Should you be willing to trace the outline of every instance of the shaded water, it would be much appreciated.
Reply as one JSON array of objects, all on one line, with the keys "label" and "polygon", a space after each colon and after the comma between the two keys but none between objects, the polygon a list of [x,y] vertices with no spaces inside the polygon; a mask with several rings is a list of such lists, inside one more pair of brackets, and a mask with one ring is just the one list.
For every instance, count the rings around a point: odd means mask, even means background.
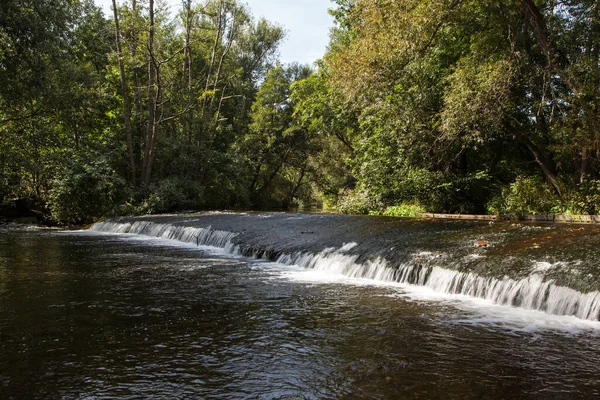
[{"label": "shaded water", "polygon": [[[301,398],[588,398],[600,395],[598,323],[517,308],[502,307],[472,298],[443,295],[429,289],[368,279],[348,278],[334,272],[232,256],[219,249],[137,236],[11,229],[0,232],[0,398],[9,398]],[[300,233],[300,237],[311,235],[295,245],[311,250],[313,235]],[[257,232],[244,240],[258,244],[268,232]],[[226,224],[215,217],[209,223],[225,232]],[[295,230],[284,224],[280,232],[270,232],[284,238],[285,229]],[[360,243],[346,254],[358,255]],[[336,245],[323,240],[323,247]]]}]

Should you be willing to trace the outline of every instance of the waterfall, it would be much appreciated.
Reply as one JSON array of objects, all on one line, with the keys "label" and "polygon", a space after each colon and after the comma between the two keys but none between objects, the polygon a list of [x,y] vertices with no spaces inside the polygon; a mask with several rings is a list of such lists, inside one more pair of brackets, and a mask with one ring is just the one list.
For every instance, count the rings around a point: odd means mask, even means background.
[{"label": "waterfall", "polygon": [[553,280],[544,280],[541,274],[535,273],[520,280],[514,280],[507,277],[500,279],[492,277],[485,277],[435,266],[426,266],[416,263],[406,263],[393,267],[385,260],[380,258],[361,264],[356,263],[358,256],[345,254],[341,251],[332,251],[327,250],[317,254],[300,253],[293,255],[281,255],[277,261],[282,264],[295,265],[306,268],[341,274],[350,277],[371,279],[385,282],[409,284],[427,287],[435,291],[448,294],[457,294],[489,300],[495,304],[541,311],[551,314],[575,316],[582,319],[600,320],[600,292],[581,293],[571,288],[555,285]]},{"label": "waterfall", "polygon": [[328,247],[319,253],[297,252],[289,254],[249,247],[242,252],[239,244],[233,243],[236,233],[211,229],[211,227],[199,228],[157,223],[146,221],[124,222],[114,222],[108,221],[95,223],[90,229],[91,231],[135,234],[196,244],[200,246],[211,246],[220,248],[231,254],[251,255],[257,258],[270,259],[284,265],[296,265],[303,268],[339,274],[353,278],[360,278],[392,283],[397,283],[423,286],[442,293],[463,295],[488,300],[496,304],[546,312],[550,314],[573,316],[583,319],[596,321],[600,320],[600,292],[596,291],[585,293],[563,286],[556,285],[554,281],[544,279],[543,270],[535,270],[527,277],[517,280],[507,277],[499,278],[482,276],[469,272],[463,272],[425,263],[414,262],[394,264],[389,260],[379,257],[359,263],[359,255],[348,253],[357,243],[349,243],[338,249]]},{"label": "waterfall", "polygon": [[135,234],[145,236],[178,241],[185,243],[192,243],[201,246],[210,246],[224,249],[227,252],[233,254],[237,251],[231,240],[237,235],[234,233],[211,229],[210,226],[206,228],[199,228],[166,224],[162,224],[145,221],[125,222],[125,223],[106,221],[95,223],[90,229],[92,231],[125,234]]}]

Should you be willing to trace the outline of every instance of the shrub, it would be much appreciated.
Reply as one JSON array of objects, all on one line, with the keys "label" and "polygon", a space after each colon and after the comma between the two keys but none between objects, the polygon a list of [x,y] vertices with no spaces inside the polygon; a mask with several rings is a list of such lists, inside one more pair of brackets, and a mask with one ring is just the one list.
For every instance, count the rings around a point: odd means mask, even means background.
[{"label": "shrub", "polygon": [[430,171],[425,169],[413,169],[407,168],[393,177],[393,180],[386,185],[368,187],[368,194],[375,193],[384,205],[410,204],[419,204],[422,208],[432,212],[450,212],[465,213],[484,210],[487,199],[494,190],[490,175],[485,171],[480,171],[463,175],[446,175],[441,172]]},{"label": "shrub", "polygon": [[585,214],[594,215],[600,213],[600,180],[592,180],[590,179],[578,184],[576,188],[571,192],[569,194],[567,199],[565,208],[566,212],[573,214]]},{"label": "shrub", "polygon": [[150,193],[146,200],[138,207],[138,212],[151,214],[202,208],[204,204],[203,193],[203,188],[200,184],[189,179],[181,178],[171,178],[162,181],[157,185],[152,188]]},{"label": "shrub", "polygon": [[347,214],[367,214],[371,211],[379,209],[377,202],[371,198],[369,196],[366,192],[359,190],[345,190],[339,198],[335,207],[336,211]]},{"label": "shrub", "polygon": [[125,180],[115,173],[104,160],[89,162],[76,161],[59,171],[57,176],[52,183],[52,187],[49,192],[47,205],[54,221],[77,224],[88,223],[107,214],[119,204],[124,202],[130,192]]},{"label": "shrub", "polygon": [[416,217],[425,211],[420,205],[416,204],[409,204],[405,203],[397,206],[391,206],[387,207],[383,213],[383,215],[387,216],[404,217]]},{"label": "shrub", "polygon": [[537,176],[525,177],[519,176],[515,182],[502,189],[502,193],[488,203],[488,212],[495,214],[512,214],[519,218],[521,218],[529,214],[555,214],[560,213],[561,207],[561,202],[557,195],[553,192],[551,188],[542,178]]}]

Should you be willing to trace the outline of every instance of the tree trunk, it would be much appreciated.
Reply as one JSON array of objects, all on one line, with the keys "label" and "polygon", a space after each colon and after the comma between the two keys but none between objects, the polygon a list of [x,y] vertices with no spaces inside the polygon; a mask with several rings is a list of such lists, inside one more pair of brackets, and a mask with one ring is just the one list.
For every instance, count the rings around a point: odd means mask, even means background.
[{"label": "tree trunk", "polygon": [[[226,48],[221,55],[215,76],[213,87],[214,90],[216,90],[220,79],[222,68],[223,63],[225,59],[231,48],[235,35],[235,26],[237,13],[237,9],[234,9],[231,21],[230,31],[228,37],[227,44]],[[213,115],[214,109],[214,96],[211,100],[209,110],[209,116]],[[225,31],[225,26],[223,26],[223,31]],[[226,26],[226,20],[225,23]]]},{"label": "tree trunk", "polygon": [[[218,11],[219,13],[218,18],[217,31],[215,35],[215,39],[212,50],[211,54],[211,58],[207,73],[205,88],[205,92],[207,92],[210,86],[211,78],[214,68],[216,57],[216,51],[221,38],[223,26],[222,0],[220,0],[218,5],[219,9]],[[203,105],[202,112],[204,115],[206,103],[206,98]],[[210,114],[207,118],[210,119]]]},{"label": "tree trunk", "polygon": [[114,17],[115,28],[116,46],[120,73],[121,89],[123,101],[123,109],[125,132],[126,132],[127,148],[129,159],[129,175],[131,184],[135,186],[136,182],[136,173],[135,160],[133,150],[133,139],[132,135],[130,111],[129,91],[126,80],[121,44],[121,42],[118,15],[116,0],[112,0]]},{"label": "tree trunk", "polygon": [[[135,107],[134,112],[134,120],[135,122],[133,150],[136,169],[135,174],[138,175],[137,166],[139,166],[141,162],[141,154],[143,138],[143,111],[141,96],[140,77],[141,70],[137,64],[137,54],[138,38],[135,26],[132,33],[132,43],[131,45],[132,57],[134,64],[133,70],[134,98]],[[137,21],[138,15],[137,0],[132,0],[132,10],[134,21]]]},{"label": "tree trunk", "polygon": [[150,21],[148,47],[149,52],[148,71],[148,120],[144,151],[143,174],[143,184],[148,185],[150,181],[152,165],[154,154],[154,150],[156,131],[156,92],[155,88],[156,72],[156,67],[154,53],[154,0],[149,0],[149,15]]},{"label": "tree trunk", "polygon": [[257,164],[255,168],[254,167],[253,179],[250,185],[249,190],[250,188],[250,193],[255,193],[256,191],[256,186],[257,186],[260,175],[261,168],[263,164],[257,161]]},{"label": "tree trunk", "polygon": [[536,145],[530,140],[522,134],[520,132],[516,132],[515,135],[518,141],[522,143],[528,148],[535,158],[537,163],[541,168],[545,176],[557,193],[558,195],[562,197],[562,194],[560,186],[558,182],[556,168],[553,162],[546,152],[542,149]]},{"label": "tree trunk", "polygon": [[[192,22],[191,0],[184,0],[185,24],[185,38],[184,53],[182,71],[182,78],[181,82],[183,95],[181,97],[181,107],[182,111],[187,108],[191,99],[192,85],[191,56],[191,49],[190,42],[191,38]],[[187,139],[188,145],[191,144],[190,123],[191,111],[187,111],[182,114],[181,119],[183,137]]]},{"label": "tree trunk", "polygon": [[581,152],[581,164],[579,180],[580,183],[584,183],[589,173],[591,161],[590,157],[591,153],[588,148],[584,148]]},{"label": "tree trunk", "polygon": [[308,162],[305,162],[303,166],[302,167],[300,176],[297,181],[288,193],[283,203],[284,207],[289,207],[290,204],[302,184],[306,171],[308,167]]}]

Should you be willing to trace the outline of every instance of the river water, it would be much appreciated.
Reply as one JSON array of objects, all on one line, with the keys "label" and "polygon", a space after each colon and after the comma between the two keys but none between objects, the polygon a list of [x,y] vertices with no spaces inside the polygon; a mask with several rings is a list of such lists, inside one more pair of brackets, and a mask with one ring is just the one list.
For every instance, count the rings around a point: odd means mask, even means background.
[{"label": "river water", "polygon": [[[91,231],[70,232],[19,227],[0,229],[0,399],[83,398],[331,399],[350,398],[395,399],[408,398],[471,399],[590,398],[600,396],[600,324],[595,317],[589,319],[494,303],[488,299],[436,290],[436,286],[423,286],[363,275],[282,260],[280,254],[262,259],[223,248],[199,245],[197,241],[170,240],[142,235]],[[226,218],[210,216],[205,223],[233,223]],[[312,234],[300,227],[296,233],[302,238]],[[345,243],[349,254],[361,245]],[[321,262],[339,263],[339,258],[321,258]],[[258,231],[251,235],[256,241],[264,239]],[[311,248],[310,238],[297,245]],[[457,235],[456,229],[441,229],[447,234]],[[190,219],[170,217],[187,225]],[[286,221],[305,217],[284,215]],[[255,225],[264,216],[251,216]],[[589,260],[578,260],[588,268]],[[420,251],[421,258],[432,252]]]}]

